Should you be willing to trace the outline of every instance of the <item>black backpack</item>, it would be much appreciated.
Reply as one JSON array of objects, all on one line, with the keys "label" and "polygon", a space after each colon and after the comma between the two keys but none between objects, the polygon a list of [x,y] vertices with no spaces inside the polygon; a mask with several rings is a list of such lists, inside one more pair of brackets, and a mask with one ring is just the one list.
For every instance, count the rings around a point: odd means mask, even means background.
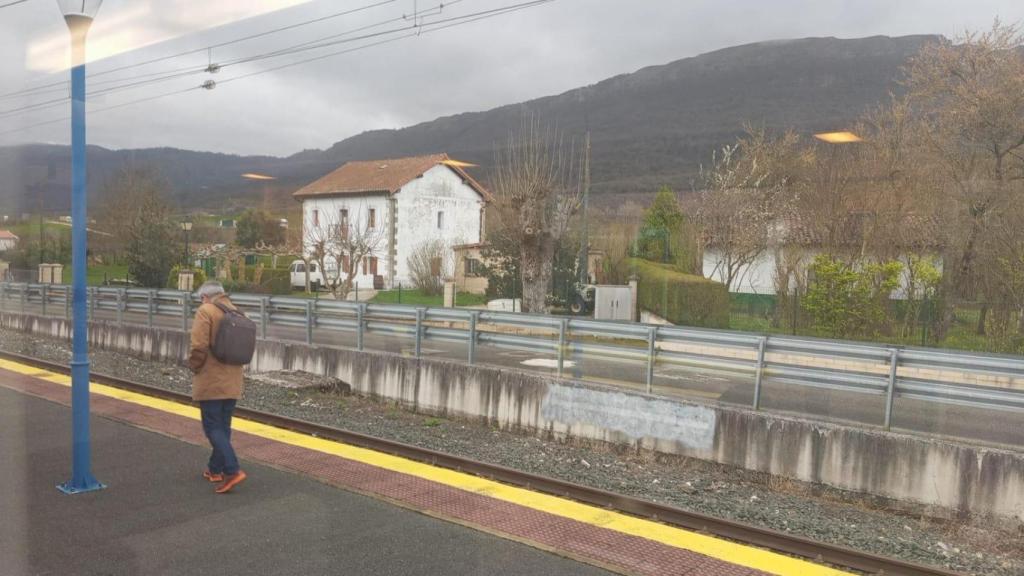
[{"label": "black backpack", "polygon": [[257,334],[257,327],[256,323],[244,315],[241,311],[230,308],[220,303],[213,304],[225,313],[220,324],[211,349],[213,356],[223,364],[238,366],[249,364],[254,356]]}]

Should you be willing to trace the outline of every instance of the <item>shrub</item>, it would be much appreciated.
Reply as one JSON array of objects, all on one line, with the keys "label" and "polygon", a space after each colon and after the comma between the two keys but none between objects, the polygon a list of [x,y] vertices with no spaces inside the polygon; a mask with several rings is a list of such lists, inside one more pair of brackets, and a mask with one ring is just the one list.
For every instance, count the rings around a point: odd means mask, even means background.
[{"label": "shrub", "polygon": [[730,304],[728,290],[724,284],[699,276],[682,273],[670,265],[656,263],[640,259],[632,259],[631,266],[638,275],[638,301],[640,307],[660,316],[675,324],[690,326],[717,328],[727,328],[729,324],[729,314]]},{"label": "shrub", "polygon": [[420,244],[407,259],[410,277],[414,287],[425,295],[432,296],[442,293],[445,279],[451,277],[454,264],[451,250],[442,240],[430,240]]},{"label": "shrub", "polygon": [[875,335],[891,322],[888,307],[890,295],[898,287],[902,265],[898,262],[852,264],[824,255],[820,255],[815,258],[810,270],[812,278],[803,305],[812,318],[816,329],[833,338]]}]

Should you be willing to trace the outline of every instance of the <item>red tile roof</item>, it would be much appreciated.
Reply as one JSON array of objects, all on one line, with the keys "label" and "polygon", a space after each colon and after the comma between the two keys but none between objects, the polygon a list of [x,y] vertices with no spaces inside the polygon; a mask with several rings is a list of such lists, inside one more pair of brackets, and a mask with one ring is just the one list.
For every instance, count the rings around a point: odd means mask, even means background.
[{"label": "red tile roof", "polygon": [[298,199],[319,196],[329,196],[376,193],[395,194],[403,186],[439,164],[443,164],[458,175],[488,202],[492,200],[491,194],[464,171],[461,167],[447,163],[450,159],[446,153],[432,155],[392,159],[349,162],[323,177],[305,186],[292,195]]},{"label": "red tile roof", "polygon": [[20,240],[17,236],[11,232],[7,230],[0,230],[0,239],[7,239]]}]

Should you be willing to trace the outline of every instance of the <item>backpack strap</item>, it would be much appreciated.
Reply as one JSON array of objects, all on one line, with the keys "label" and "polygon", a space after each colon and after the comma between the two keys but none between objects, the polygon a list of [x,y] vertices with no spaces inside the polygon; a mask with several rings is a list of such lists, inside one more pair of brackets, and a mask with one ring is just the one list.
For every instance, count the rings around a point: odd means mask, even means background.
[{"label": "backpack strap", "polygon": [[210,303],[212,304],[222,311],[225,315],[236,314],[243,316],[245,315],[242,311],[236,308],[230,308],[218,301]]}]

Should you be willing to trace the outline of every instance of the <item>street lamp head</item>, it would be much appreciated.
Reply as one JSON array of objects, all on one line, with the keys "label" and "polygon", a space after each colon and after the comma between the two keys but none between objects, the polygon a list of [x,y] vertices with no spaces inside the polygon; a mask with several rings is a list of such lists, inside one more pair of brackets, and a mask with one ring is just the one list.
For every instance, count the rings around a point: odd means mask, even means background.
[{"label": "street lamp head", "polygon": [[[57,0],[58,5],[64,17],[73,39],[76,43],[83,42],[95,16],[98,11],[103,0]],[[80,56],[84,57],[84,53]]]},{"label": "street lamp head", "polygon": [[70,16],[78,16],[87,18],[91,20],[95,17],[101,5],[103,0],[57,0],[58,5],[62,13],[66,18]]},{"label": "street lamp head", "polygon": [[838,131],[836,132],[827,132],[814,134],[814,137],[822,141],[832,144],[841,144],[862,142],[862,138],[856,134],[849,131]]},{"label": "street lamp head", "polygon": [[191,230],[194,224],[190,221],[185,221],[180,224],[182,230],[187,232]]}]

